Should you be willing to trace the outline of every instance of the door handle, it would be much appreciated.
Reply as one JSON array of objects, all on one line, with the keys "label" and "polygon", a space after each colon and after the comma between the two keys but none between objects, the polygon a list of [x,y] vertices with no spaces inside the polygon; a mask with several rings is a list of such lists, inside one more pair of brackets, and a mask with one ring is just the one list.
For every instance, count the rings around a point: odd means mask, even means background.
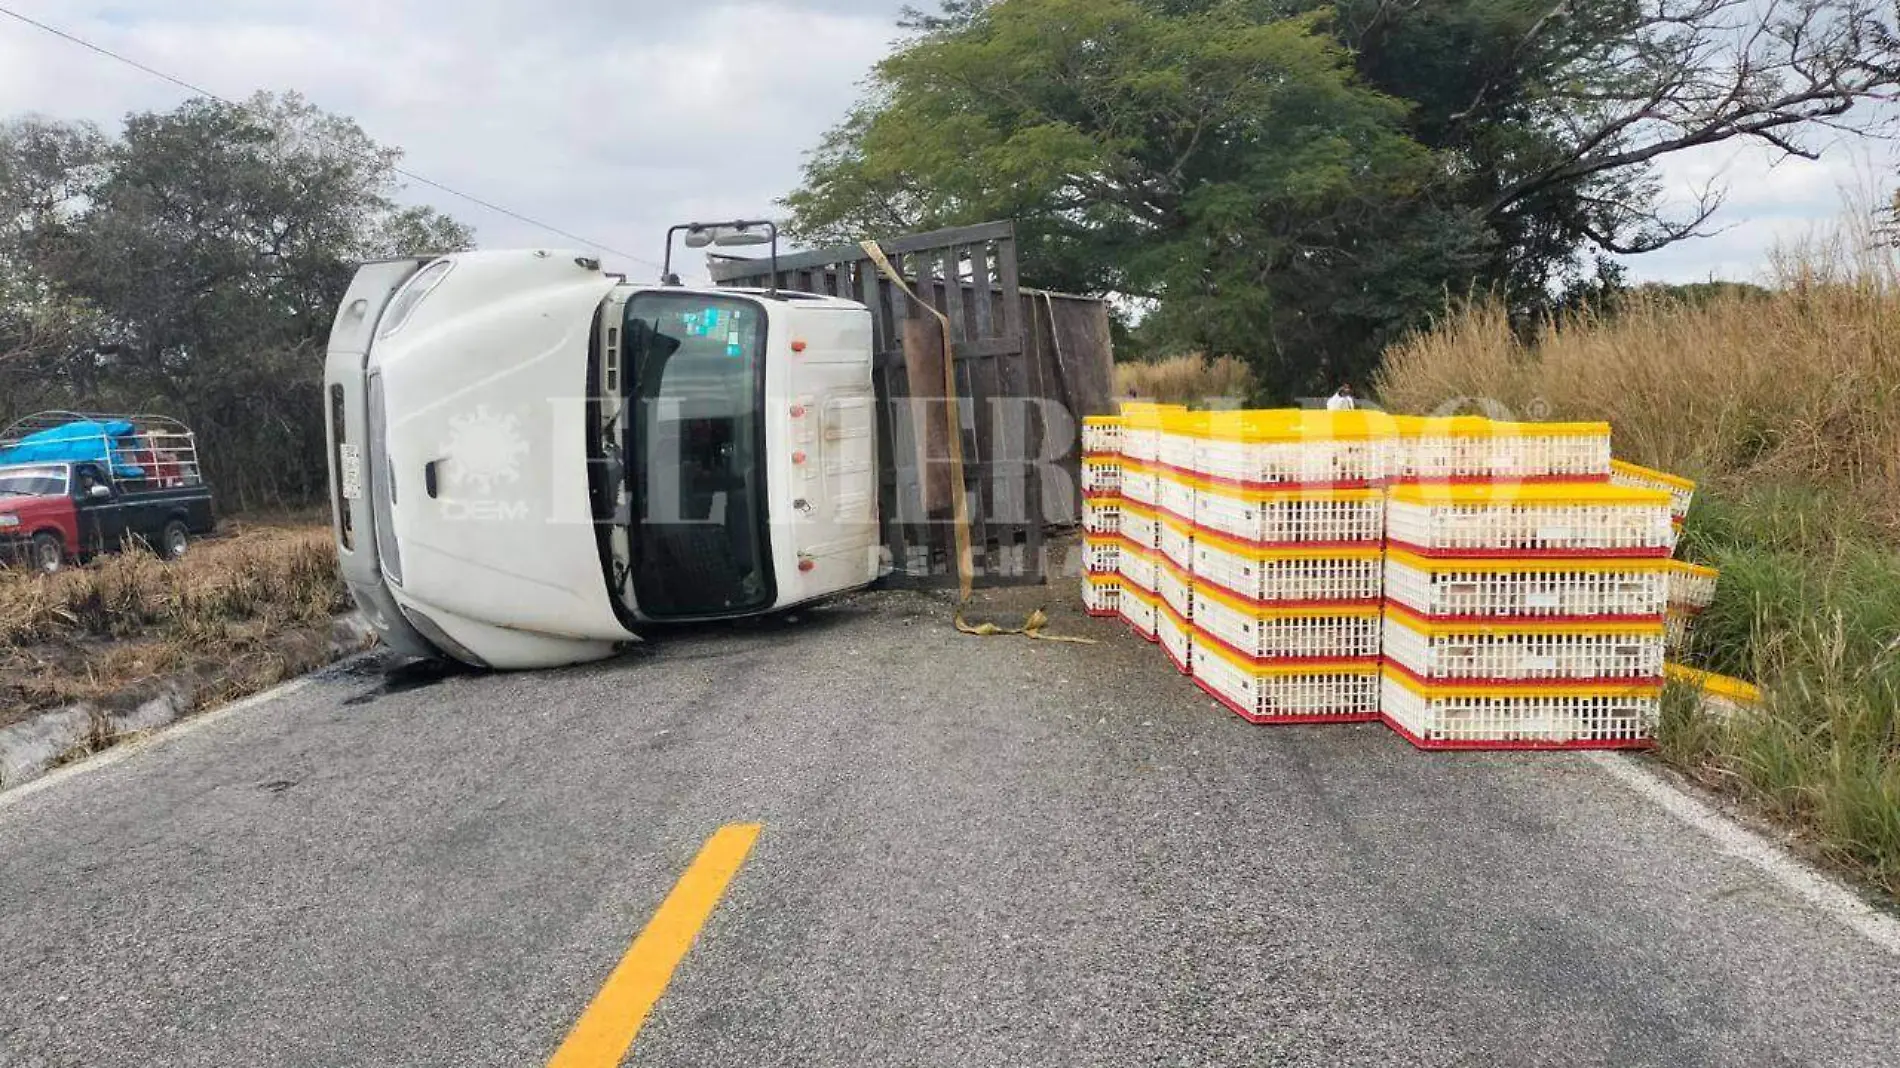
[{"label": "door handle", "polygon": [[424,470],[424,484],[425,492],[429,498],[434,499],[438,498],[438,482],[437,467],[438,461],[432,460],[425,463]]}]

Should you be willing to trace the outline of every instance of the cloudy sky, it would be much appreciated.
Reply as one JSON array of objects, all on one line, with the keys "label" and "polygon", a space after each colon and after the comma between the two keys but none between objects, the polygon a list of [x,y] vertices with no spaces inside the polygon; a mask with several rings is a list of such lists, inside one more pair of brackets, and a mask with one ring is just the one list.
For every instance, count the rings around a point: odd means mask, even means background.
[{"label": "cloudy sky", "polygon": [[[301,91],[320,107],[354,117],[375,139],[405,149],[407,169],[600,244],[611,267],[651,278],[665,228],[676,221],[764,213],[797,179],[802,154],[841,116],[873,63],[888,50],[904,0],[328,0],[0,0],[4,6],[231,99],[262,89]],[[1671,159],[1665,179],[1678,197],[1716,177],[1731,187],[1719,235],[1630,261],[1635,277],[1673,280],[1758,277],[1775,242],[1797,238],[1841,213],[1844,191],[1883,187],[1894,168],[1890,150],[1842,144],[1820,163],[1789,159],[1774,165],[1762,152],[1730,147]],[[190,93],[0,15],[0,115],[34,112],[114,126],[127,111],[171,108]],[[407,194],[473,223],[484,246],[571,243],[528,225],[418,185]]]}]

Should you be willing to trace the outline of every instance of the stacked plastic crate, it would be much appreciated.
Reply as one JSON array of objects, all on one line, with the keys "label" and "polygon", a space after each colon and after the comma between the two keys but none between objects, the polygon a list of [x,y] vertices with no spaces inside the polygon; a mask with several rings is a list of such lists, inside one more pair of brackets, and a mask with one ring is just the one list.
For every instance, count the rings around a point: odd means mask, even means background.
[{"label": "stacked plastic crate", "polygon": [[1181,405],[1123,404],[1121,435],[1119,573],[1121,578],[1118,613],[1138,635],[1151,642],[1159,640],[1160,593],[1159,589],[1161,529],[1160,504],[1161,485],[1159,459],[1163,420],[1186,411]]},{"label": "stacked plastic crate", "polygon": [[1157,608],[1158,639],[1179,672],[1193,675],[1194,618],[1196,600],[1193,561],[1195,539],[1194,520],[1198,481],[1194,463],[1198,439],[1205,431],[1209,416],[1205,413],[1178,411],[1163,414],[1156,464],[1158,481],[1157,512],[1160,523],[1157,568],[1160,598]]},{"label": "stacked plastic crate", "polygon": [[1194,431],[1194,519],[1191,542],[1193,597],[1191,671],[1198,685],[1239,715],[1255,723],[1305,723],[1377,720],[1380,625],[1379,558],[1383,521],[1382,478],[1392,422],[1378,412],[1253,411],[1209,414]]},{"label": "stacked plastic crate", "polygon": [[1083,420],[1081,469],[1083,494],[1084,570],[1082,589],[1085,611],[1094,616],[1118,616],[1120,587],[1119,560],[1121,501],[1121,417],[1092,415]]},{"label": "stacked plastic crate", "polygon": [[[1547,470],[1524,481],[1412,482],[1389,490],[1381,715],[1390,726],[1421,748],[1637,748],[1651,744],[1663,679],[1663,633],[1671,536],[1667,493],[1610,485],[1605,478],[1582,474],[1566,483]],[[1505,424],[1497,428],[1493,457],[1526,456],[1537,430]],[[1571,446],[1595,454],[1596,442]]]},{"label": "stacked plastic crate", "polygon": [[[1695,618],[1713,603],[1718,571],[1676,559],[1669,569],[1669,601],[1666,644],[1671,655],[1679,654],[1687,648]],[[1613,480],[1616,484],[1664,491],[1670,493],[1673,530],[1672,551],[1680,551],[1680,538],[1697,484],[1680,476],[1623,461],[1613,463]]]}]

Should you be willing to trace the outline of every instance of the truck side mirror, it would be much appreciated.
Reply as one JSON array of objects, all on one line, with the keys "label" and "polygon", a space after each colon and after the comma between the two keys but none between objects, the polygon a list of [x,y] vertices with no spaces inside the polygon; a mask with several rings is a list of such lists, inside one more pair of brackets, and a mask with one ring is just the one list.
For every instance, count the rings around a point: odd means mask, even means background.
[{"label": "truck side mirror", "polygon": [[88,492],[90,497],[97,499],[109,498],[112,492],[108,486],[99,484],[92,485]]}]

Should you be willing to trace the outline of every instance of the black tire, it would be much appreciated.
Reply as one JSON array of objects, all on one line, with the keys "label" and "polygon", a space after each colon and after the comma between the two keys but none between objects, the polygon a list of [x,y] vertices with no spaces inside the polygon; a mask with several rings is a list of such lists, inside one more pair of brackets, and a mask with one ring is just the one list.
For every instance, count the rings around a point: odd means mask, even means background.
[{"label": "black tire", "polygon": [[185,555],[189,546],[189,530],[184,522],[174,519],[166,524],[162,532],[158,550],[161,557],[168,560],[177,560]]},{"label": "black tire", "polygon": [[34,535],[31,541],[30,563],[34,570],[44,574],[53,574],[62,570],[66,562],[64,547],[59,535],[49,532],[41,532]]}]

